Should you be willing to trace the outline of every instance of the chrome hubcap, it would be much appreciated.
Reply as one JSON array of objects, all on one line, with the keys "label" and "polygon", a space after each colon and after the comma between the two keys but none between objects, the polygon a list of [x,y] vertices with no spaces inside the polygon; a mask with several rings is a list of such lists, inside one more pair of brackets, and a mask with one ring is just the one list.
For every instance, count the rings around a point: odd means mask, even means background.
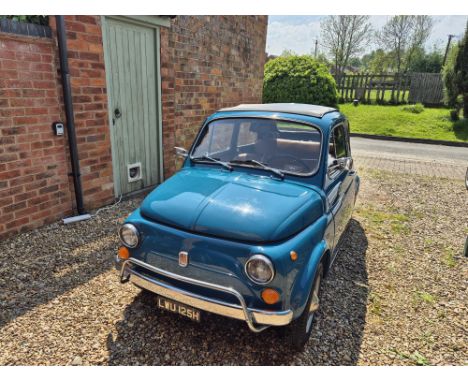
[{"label": "chrome hubcap", "polygon": [[316,281],[315,281],[312,293],[312,300],[310,306],[308,319],[307,324],[306,330],[308,333],[310,329],[313,321],[315,311],[318,310],[319,306],[319,294],[321,279],[321,275],[320,273],[317,277]]}]

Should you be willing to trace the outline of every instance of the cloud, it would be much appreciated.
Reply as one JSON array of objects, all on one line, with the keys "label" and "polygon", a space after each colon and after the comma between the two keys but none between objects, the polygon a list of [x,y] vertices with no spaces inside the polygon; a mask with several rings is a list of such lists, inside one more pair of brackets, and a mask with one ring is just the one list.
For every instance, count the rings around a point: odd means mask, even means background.
[{"label": "cloud", "polygon": [[302,54],[313,52],[315,40],[320,37],[320,21],[315,17],[310,19],[304,16],[300,17],[300,21],[294,16],[290,16],[286,18],[288,19],[275,21],[270,20],[268,27],[267,44],[266,50],[270,54],[280,55],[285,50],[291,50],[297,53]]},{"label": "cloud", "polygon": [[[314,44],[316,38],[320,39],[320,20],[327,16],[270,16],[269,20],[266,50],[268,54],[280,55],[284,50],[291,50],[299,54],[305,54],[314,52]],[[443,48],[446,43],[448,34],[453,34],[462,37],[468,16],[458,16],[434,16],[434,27],[431,36],[426,45],[427,49],[435,45],[439,48]],[[391,16],[371,16],[370,20],[375,30],[380,29]],[[322,47],[319,51],[324,49]]]}]

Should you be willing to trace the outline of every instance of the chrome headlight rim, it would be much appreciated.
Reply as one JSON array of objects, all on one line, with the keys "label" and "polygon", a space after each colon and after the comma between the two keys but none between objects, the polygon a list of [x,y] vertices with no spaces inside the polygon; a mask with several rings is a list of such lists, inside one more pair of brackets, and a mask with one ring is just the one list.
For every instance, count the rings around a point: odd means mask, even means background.
[{"label": "chrome headlight rim", "polygon": [[[119,236],[121,243],[125,246],[129,248],[137,248],[140,243],[140,234],[136,226],[130,223],[125,223],[120,227],[119,232]],[[137,241],[135,245],[131,245],[124,240],[123,238],[122,231],[125,229],[130,229],[131,232],[137,237]]]},{"label": "chrome headlight rim", "polygon": [[[253,254],[246,262],[244,268],[245,273],[249,279],[250,280],[254,283],[258,285],[266,285],[268,284],[274,279],[275,275],[275,270],[274,266],[272,262],[266,255],[260,254]],[[261,260],[265,262],[267,264],[271,271],[271,277],[266,281],[257,280],[250,275],[248,271],[248,266],[250,262],[254,261],[255,260]]]}]

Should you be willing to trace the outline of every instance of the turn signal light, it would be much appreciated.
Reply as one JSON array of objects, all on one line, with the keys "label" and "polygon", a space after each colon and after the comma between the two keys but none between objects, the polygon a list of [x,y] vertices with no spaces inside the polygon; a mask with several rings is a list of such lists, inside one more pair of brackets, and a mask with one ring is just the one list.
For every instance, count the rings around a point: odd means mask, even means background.
[{"label": "turn signal light", "polygon": [[130,256],[129,249],[123,246],[119,248],[118,253],[118,257],[123,260],[125,260],[129,258]]},{"label": "turn signal light", "polygon": [[294,251],[290,251],[290,257],[292,261],[296,261],[298,258],[298,254]]},{"label": "turn signal light", "polygon": [[269,288],[267,288],[262,291],[261,296],[265,303],[269,304],[273,304],[277,303],[280,299],[280,294],[276,290]]}]

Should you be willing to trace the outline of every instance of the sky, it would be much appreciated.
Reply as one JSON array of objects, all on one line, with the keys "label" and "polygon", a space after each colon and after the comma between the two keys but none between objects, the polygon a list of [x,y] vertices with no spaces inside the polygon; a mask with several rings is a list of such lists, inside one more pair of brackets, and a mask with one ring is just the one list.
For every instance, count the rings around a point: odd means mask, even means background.
[{"label": "sky", "polygon": [[[315,39],[319,39],[318,52],[324,51],[320,44],[320,20],[327,16],[300,16],[269,16],[266,50],[268,54],[279,55],[285,50],[291,50],[296,53],[301,54],[313,53],[314,47]],[[460,16],[433,16],[434,20],[434,26],[430,37],[425,47],[430,50],[435,45],[439,48],[445,48],[449,34],[455,34],[459,39],[463,35],[468,16]],[[371,16],[370,20],[375,30],[380,29],[391,16]],[[368,51],[375,47],[370,46]]]}]

